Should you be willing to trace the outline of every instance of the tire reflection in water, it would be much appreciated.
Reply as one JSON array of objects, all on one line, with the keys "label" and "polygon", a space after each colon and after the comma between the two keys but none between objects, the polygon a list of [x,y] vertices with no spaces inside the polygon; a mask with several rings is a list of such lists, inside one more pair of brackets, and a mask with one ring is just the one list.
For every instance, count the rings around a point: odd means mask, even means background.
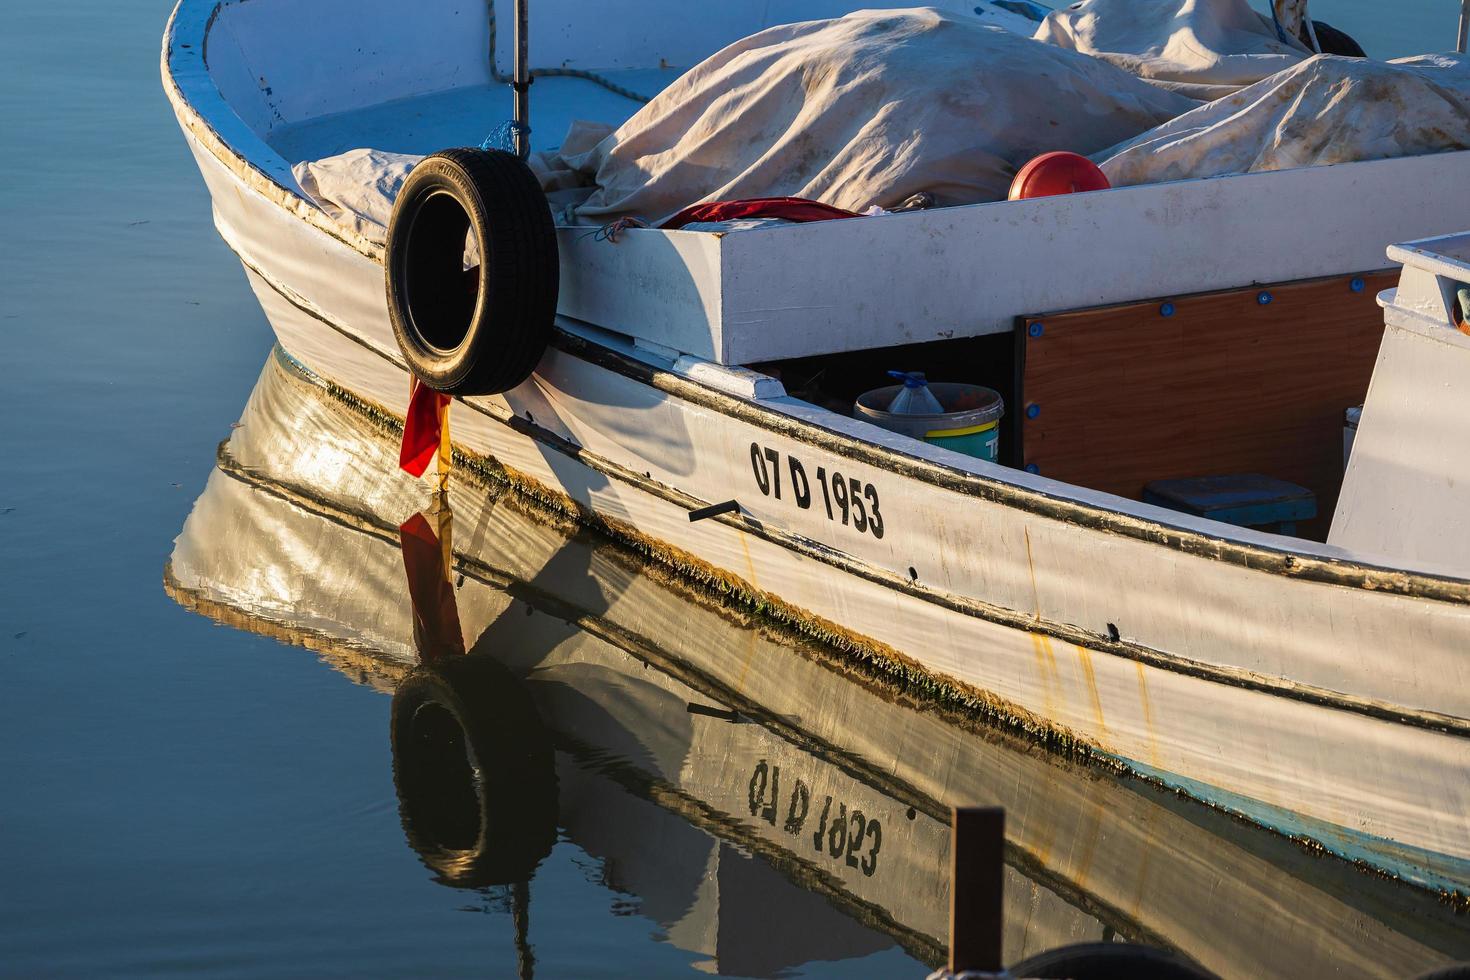
[{"label": "tire reflection in water", "polygon": [[450,576],[450,510],[442,498],[431,511],[415,515],[402,526],[402,549],[413,607],[415,646],[422,662],[399,683],[393,695],[390,726],[394,782],[406,840],[441,884],[478,890],[507,885],[513,914],[519,976],[529,978],[535,960],[529,940],[529,882],[537,866],[550,853],[557,837],[558,798],[554,751],[551,740],[524,685],[502,665],[484,655],[466,656]]},{"label": "tire reflection in water", "polygon": [[[635,969],[665,954],[639,949],[608,919],[582,919],[581,894],[612,900],[612,916],[636,914],[653,928],[648,938],[699,958],[696,968],[769,977],[878,955],[893,976],[943,960],[948,894],[947,806],[958,801],[1007,807],[1006,958],[1013,962],[1068,943],[1125,940],[1169,947],[1224,976],[1378,976],[1394,980],[1470,952],[1462,914],[1422,893],[1369,875],[1163,791],[1049,753],[942,706],[915,703],[911,692],[842,655],[673,577],[667,570],[467,471],[450,485],[455,514],[438,504],[422,514],[424,483],[396,475],[397,435],[276,352],[175,545],[163,582],[176,601],[215,620],[312,649],[353,680],[392,693],[394,769],[404,833],[433,876],[448,886],[482,890],[487,912],[512,911],[522,976],[530,974],[525,901],[534,871],[543,942],[558,934],[557,963],[617,938],[613,963]],[[582,868],[592,892],[545,871]]]}]

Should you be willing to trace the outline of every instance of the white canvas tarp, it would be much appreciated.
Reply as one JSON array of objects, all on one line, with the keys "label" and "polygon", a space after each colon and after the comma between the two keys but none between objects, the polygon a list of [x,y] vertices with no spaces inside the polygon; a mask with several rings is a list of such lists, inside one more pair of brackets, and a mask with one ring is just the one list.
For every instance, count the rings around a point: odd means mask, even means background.
[{"label": "white canvas tarp", "polygon": [[699,201],[794,195],[854,210],[893,206],[916,193],[929,192],[940,206],[1003,199],[1017,167],[1036,154],[1059,149],[1091,154],[1151,128],[1191,108],[1194,102],[1144,83],[1103,61],[987,26],[976,18],[922,9],[861,11],[840,18],[773,27],[731,45],[692,69],[590,151],[538,160],[546,178],[566,182],[573,173],[596,188],[576,212],[579,218],[600,222],[625,214],[656,220]]},{"label": "white canvas tarp", "polygon": [[1037,40],[1093,56],[1159,86],[1202,101],[1220,98],[1294,66],[1312,53],[1295,40],[1282,40],[1271,18],[1256,12],[1243,0],[1081,0],[1047,16],[1034,36]]},{"label": "white canvas tarp", "polygon": [[1113,186],[1119,186],[1425,154],[1470,148],[1470,60],[1462,55],[1432,55],[1384,62],[1322,55],[1314,57],[1225,98],[1201,106],[1096,157]]},{"label": "white canvas tarp", "polygon": [[423,156],[360,148],[315,161],[302,161],[291,168],[300,188],[338,223],[380,245],[386,243],[386,231],[394,202],[404,181]]},{"label": "white canvas tarp", "polygon": [[[1036,154],[1060,148],[1093,155],[1115,186],[1470,148],[1470,64],[1463,56],[1429,56],[1392,62],[1307,55],[1275,40],[1273,24],[1235,0],[1085,0],[1049,17],[1038,33],[1054,43],[1042,43],[931,9],[869,11],[766,30],[726,48],[692,70],[614,131],[600,124],[575,124],[558,152],[535,154],[529,160],[562,218],[596,225],[627,214],[656,222],[694,202],[797,195],[856,211],[892,206],[921,191],[941,206],[1003,199],[1017,167]],[[339,221],[382,243],[396,192],[419,156],[360,149],[293,168],[301,187]],[[1230,94],[1202,105],[1176,91],[1224,86]]]}]

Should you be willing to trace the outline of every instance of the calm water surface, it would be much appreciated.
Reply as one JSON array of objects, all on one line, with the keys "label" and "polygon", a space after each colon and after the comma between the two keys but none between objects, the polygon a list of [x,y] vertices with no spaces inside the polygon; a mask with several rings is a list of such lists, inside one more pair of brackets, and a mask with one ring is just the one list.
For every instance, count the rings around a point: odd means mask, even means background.
[{"label": "calm water surface", "polygon": [[[209,202],[159,89],[156,47],[169,4],[150,0],[11,5],[0,33],[0,321],[6,348],[0,426],[0,974],[590,975],[923,976],[943,946],[943,806],[964,799],[1007,805],[1022,860],[1008,871],[1010,954],[1086,938],[1138,938],[1176,947],[1221,971],[1403,975],[1452,956],[1468,957],[1465,920],[1426,899],[1131,783],[1116,781],[902,704],[898,693],[836,677],[815,652],[643,572],[631,558],[466,487],[454,504],[454,535],[479,563],[456,593],[480,693],[441,718],[423,704],[455,698],[454,671],[420,665],[431,616],[414,641],[408,555],[396,527],[425,502],[384,474],[393,447],[343,418],[312,384],[271,353],[271,336],[234,260],[209,226]],[[1385,57],[1450,45],[1453,3],[1322,3],[1316,11]],[[416,743],[465,739],[492,772],[517,773],[508,841],[482,842],[477,821],[499,803],[479,801],[454,772],[413,765]],[[882,741],[844,726],[848,717],[881,718]],[[291,502],[293,485],[315,486],[322,499]],[[533,746],[529,757],[502,757],[507,741]],[[254,477],[241,480],[228,460],[249,460]]]}]

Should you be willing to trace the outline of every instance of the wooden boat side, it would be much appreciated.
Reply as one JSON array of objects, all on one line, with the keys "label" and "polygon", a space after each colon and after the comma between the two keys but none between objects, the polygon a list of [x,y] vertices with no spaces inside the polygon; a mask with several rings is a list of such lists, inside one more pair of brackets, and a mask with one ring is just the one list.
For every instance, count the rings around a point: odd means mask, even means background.
[{"label": "wooden boat side", "polygon": [[[1467,587],[1463,579],[1380,567],[1346,558],[1336,549],[1224,527],[996,467],[881,436],[865,442],[872,428],[790,400],[762,403],[734,396],[655,365],[653,356],[630,348],[620,355],[610,346],[590,343],[567,332],[563,341],[582,360],[595,359],[650,387],[790,439],[879,469],[885,473],[1022,511],[1027,518],[1045,518],[1158,546],[1168,551],[1221,561],[1294,581],[1348,586],[1379,598],[1392,594],[1464,605]],[[285,341],[292,351],[329,376],[342,380],[402,369],[383,312],[377,264],[352,260],[295,221],[275,221],[273,208],[248,217],[229,214],[228,205],[239,199],[226,182],[215,194],[220,229],[265,290],[257,290],[268,310],[286,303],[295,317],[305,314],[353,339],[358,352],[350,357],[340,350],[316,358],[300,334]],[[315,300],[282,283],[250,257],[248,240],[263,239],[278,247],[294,234],[311,257],[300,280]],[[999,607],[1020,611],[1033,604],[1030,585],[1021,580],[1008,602],[991,590],[947,587],[939,580],[940,592],[993,597]],[[742,528],[780,528],[784,522],[758,513],[755,521],[733,514],[716,520]],[[1090,632],[1102,636],[1104,624],[1121,620],[1106,613],[1087,617],[1075,612],[1056,617],[1057,622],[1094,623]],[[506,401],[537,404],[536,385],[532,383]],[[218,176],[206,156],[200,163],[213,186]],[[694,487],[682,488],[700,503],[712,502]],[[647,466],[629,459],[628,472],[642,472]],[[909,564],[886,564],[899,576]],[[1171,649],[1165,642],[1145,642],[1154,649]],[[394,384],[390,401],[402,397]],[[336,250],[336,256],[321,255],[323,248]]]},{"label": "wooden boat side", "polygon": [[[926,692],[924,696],[957,699],[1048,739],[1169,772],[1190,772],[1211,786],[1233,787],[1239,798],[1271,801],[1242,814],[1282,830],[1279,816],[1335,813],[1355,827],[1394,825],[1394,840],[1433,839],[1453,853],[1464,812],[1454,800],[1470,779],[1462,737],[1275,695],[1300,684],[1289,680],[1270,695],[1179,672],[1175,663],[1161,665],[1117,656],[1113,643],[1060,641],[1049,634],[1054,624],[1040,620],[1009,624],[955,612],[868,579],[831,575],[829,565],[762,537],[709,521],[688,525],[688,502],[635,490],[570,444],[567,451],[512,432],[488,416],[459,414],[456,441],[475,453],[493,453],[520,489],[568,507],[568,512],[617,535],[680,569],[779,615]],[[287,346],[351,372],[351,342],[313,322],[297,333],[264,287],[256,285]],[[1454,889],[1466,874],[1451,862],[1426,875],[1421,864],[1383,863],[1384,847],[1356,831],[1342,852],[1425,884]],[[380,386],[355,376],[344,386],[386,406],[396,397],[402,379],[385,378]],[[542,402],[528,408],[537,420],[554,417]],[[1222,758],[1218,741],[1228,731],[1232,749]]]}]

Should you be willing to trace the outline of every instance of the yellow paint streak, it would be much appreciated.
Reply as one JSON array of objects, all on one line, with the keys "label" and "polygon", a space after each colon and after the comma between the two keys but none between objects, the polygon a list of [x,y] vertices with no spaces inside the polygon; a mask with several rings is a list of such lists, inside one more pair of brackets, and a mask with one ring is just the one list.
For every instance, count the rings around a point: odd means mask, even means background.
[{"label": "yellow paint streak", "polygon": [[759,631],[751,629],[743,631],[742,635],[746,636],[745,650],[738,678],[735,685],[736,691],[741,694],[745,694],[745,682],[756,653],[761,636]]},{"label": "yellow paint streak", "polygon": [[749,551],[746,533],[737,530],[737,537],[743,553],[747,572],[746,581],[752,589],[758,589],[759,587],[753,561]]},{"label": "yellow paint streak", "polygon": [[1098,728],[1100,734],[1105,734],[1106,726],[1095,674],[1091,658],[1091,652],[1081,645],[1075,646],[1093,709],[1093,719]]},{"label": "yellow paint streak", "polygon": [[1146,747],[1150,764],[1157,769],[1162,768],[1160,755],[1158,751],[1150,700],[1146,681],[1144,665],[1139,661],[1134,661],[1136,673],[1141,707],[1141,714],[1145,729]]},{"label": "yellow paint streak", "polygon": [[1041,634],[1029,633],[1036,661],[1036,671],[1046,713],[1048,717],[1056,718],[1056,698],[1060,680],[1050,638]]},{"label": "yellow paint streak", "polygon": [[1072,835],[1075,840],[1080,838],[1081,848],[1072,877],[1073,882],[1080,888],[1086,889],[1097,851],[1097,847],[1103,832],[1102,827],[1107,810],[1103,802],[1090,793],[1087,803],[1086,814]]},{"label": "yellow paint streak", "polygon": [[1128,911],[1136,921],[1142,917],[1142,904],[1145,897],[1151,895],[1154,890],[1149,887],[1151,858],[1155,847],[1156,829],[1151,815],[1145,815],[1142,822],[1144,826],[1143,840],[1135,870],[1136,877],[1133,897]]}]

